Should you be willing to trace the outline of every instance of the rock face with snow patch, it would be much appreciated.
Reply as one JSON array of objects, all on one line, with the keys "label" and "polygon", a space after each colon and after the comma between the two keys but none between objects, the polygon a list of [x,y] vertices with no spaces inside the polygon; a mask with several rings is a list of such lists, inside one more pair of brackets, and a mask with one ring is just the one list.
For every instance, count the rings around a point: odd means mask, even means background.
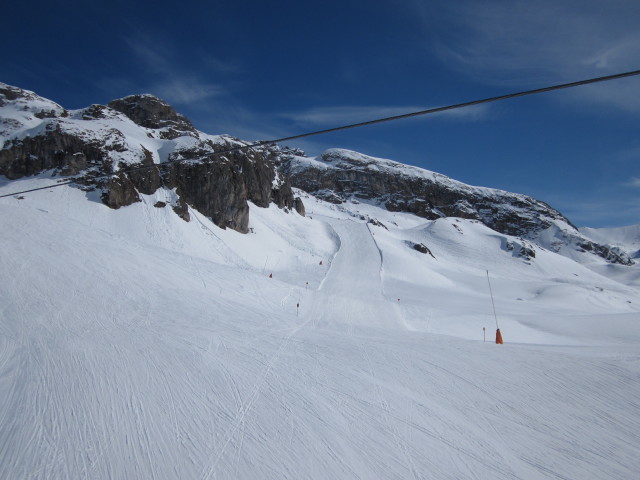
[{"label": "rock face with snow patch", "polygon": [[301,200],[294,199],[288,179],[279,176],[271,159],[258,151],[237,150],[232,152],[226,151],[244,144],[232,137],[207,135],[195,129],[189,120],[160,99],[151,95],[134,95],[110,102],[107,106],[93,105],[81,110],[69,111],[31,92],[0,83],[0,145],[0,175],[15,179],[50,171],[52,176],[80,175],[77,183],[88,189],[100,189],[102,202],[115,209],[141,201],[140,194],[150,195],[162,187],[176,191],[178,199],[173,208],[185,221],[189,219],[188,204],[209,217],[220,227],[228,227],[244,233],[248,231],[250,201],[262,208],[272,203],[305,213]]},{"label": "rock face with snow patch", "polygon": [[124,114],[138,125],[147,128],[160,130],[161,138],[172,139],[185,135],[192,135],[197,136],[197,132],[195,128],[187,118],[177,112],[167,103],[152,95],[144,94],[142,95],[133,95],[112,101],[108,103],[108,107]]},{"label": "rock face with snow patch", "polygon": [[[544,230],[559,229],[566,234],[567,243],[573,243],[576,249],[593,253],[611,262],[629,265],[634,262],[623,252],[617,252],[605,246],[596,244],[585,238],[565,216],[545,203],[527,196],[495,189],[470,186],[440,174],[389,160],[376,158],[343,149],[329,149],[316,158],[308,158],[300,151],[282,151],[280,167],[291,179],[292,185],[332,203],[341,203],[351,199],[364,200],[383,206],[388,210],[412,213],[421,217],[432,220],[443,217],[458,217],[477,220],[496,231],[505,234],[530,239],[544,247],[548,246],[541,241],[536,242]],[[522,254],[530,257],[530,251]]]},{"label": "rock face with snow patch", "polygon": [[[163,100],[151,95],[134,95],[78,110],[70,111],[31,92],[0,83],[0,173],[11,180],[47,172],[53,177],[75,176],[75,183],[86,190],[99,190],[102,203],[115,209],[130,205],[162,188],[176,192],[176,198],[171,206],[180,217],[188,222],[190,206],[209,217],[220,227],[247,233],[249,222],[249,201],[260,207],[267,207],[271,202],[304,215],[304,204],[292,194],[291,185],[335,204],[357,199],[381,205],[391,211],[409,212],[424,218],[459,217],[476,220],[501,233],[527,239],[539,246],[559,252],[568,250],[597,255],[612,263],[629,264],[634,262],[625,251],[594,242],[578,231],[562,214],[545,203],[526,196],[494,189],[470,186],[430,171],[341,149],[330,149],[317,158],[307,158],[303,152],[267,146],[238,150],[245,143],[229,136],[204,134]],[[522,248],[522,255],[531,259],[533,250]]]},{"label": "rock face with snow patch", "polygon": [[292,156],[284,163],[284,168],[291,177],[294,186],[332,202],[341,203],[350,198],[365,199],[381,204],[391,211],[409,212],[427,219],[435,219],[443,217],[457,217],[479,220],[498,232],[518,236],[527,234],[534,230],[546,228],[556,219],[571,225],[568,219],[547,204],[525,196],[494,189],[474,187],[455,181],[443,175],[388,160],[379,159],[341,149],[329,149],[314,160]]},{"label": "rock face with snow patch", "polygon": [[10,179],[14,179],[37,174],[45,170],[57,169],[61,175],[74,175],[87,168],[87,158],[102,158],[102,153],[98,145],[88,143],[79,137],[62,132],[59,128],[52,126],[40,135],[7,142],[4,149],[0,150],[0,173]]}]

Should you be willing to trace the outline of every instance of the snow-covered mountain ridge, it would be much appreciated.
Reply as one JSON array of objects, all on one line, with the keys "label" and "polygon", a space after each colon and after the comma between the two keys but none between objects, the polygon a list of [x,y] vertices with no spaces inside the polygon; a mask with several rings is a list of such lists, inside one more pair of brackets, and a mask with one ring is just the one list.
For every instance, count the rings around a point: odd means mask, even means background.
[{"label": "snow-covered mountain ridge", "polygon": [[[108,106],[94,105],[80,110],[68,111],[54,103],[22,89],[0,84],[0,174],[10,179],[18,179],[47,171],[51,177],[75,176],[78,185],[112,208],[119,208],[140,201],[140,194],[150,194],[162,187],[175,191],[170,205],[183,219],[188,220],[186,204],[190,205],[210,218],[219,226],[247,232],[249,201],[264,207],[273,202],[279,206],[303,211],[292,195],[290,186],[279,178],[273,164],[257,151],[233,152],[222,155],[215,153],[243,143],[228,136],[207,135],[195,129],[188,120],[163,101],[150,95],[132,96],[110,102]],[[152,166],[167,163],[160,169]],[[136,167],[151,167],[140,170]]]},{"label": "snow-covered mountain ridge", "polygon": [[[376,158],[343,149],[329,149],[316,158],[308,158],[301,152],[275,146],[264,146],[221,154],[217,153],[246,143],[225,135],[209,135],[197,130],[189,120],[159,98],[147,94],[135,95],[70,112],[56,103],[16,87],[0,83],[0,174],[12,180],[47,172],[54,177],[76,176],[77,185],[113,209],[141,201],[141,194],[151,195],[162,187],[174,192],[168,205],[184,220],[189,221],[188,206],[193,207],[223,228],[229,227],[244,233],[249,229],[249,201],[263,208],[272,203],[304,215],[304,204],[291,192],[291,185],[335,204],[350,200],[370,202],[393,212],[407,212],[429,220],[447,217],[465,218],[479,221],[496,231],[571,257],[596,255],[612,263],[631,265],[633,254],[590,239],[578,231],[567,218],[547,204],[527,196],[490,188],[470,186],[440,174],[390,160]],[[528,256],[536,255],[534,249],[527,246]]]},{"label": "snow-covered mountain ridge", "polygon": [[610,245],[615,248],[628,252],[634,258],[640,258],[640,225],[633,225],[629,226],[612,228],[601,228],[597,229],[585,227],[579,229],[586,236],[597,242]]},{"label": "snow-covered mountain ridge", "polygon": [[477,220],[498,232],[528,240],[543,248],[570,255],[584,253],[595,254],[613,263],[628,265],[634,263],[625,249],[615,249],[591,239],[581,233],[567,218],[547,204],[528,196],[485,187],[471,186],[434,172],[390,160],[377,158],[342,149],[331,149],[314,158],[309,158],[298,152],[284,152],[281,168],[290,176],[293,185],[328,201],[340,204],[349,200],[362,201],[382,206],[390,211],[408,212],[430,220],[446,217],[455,217]]}]

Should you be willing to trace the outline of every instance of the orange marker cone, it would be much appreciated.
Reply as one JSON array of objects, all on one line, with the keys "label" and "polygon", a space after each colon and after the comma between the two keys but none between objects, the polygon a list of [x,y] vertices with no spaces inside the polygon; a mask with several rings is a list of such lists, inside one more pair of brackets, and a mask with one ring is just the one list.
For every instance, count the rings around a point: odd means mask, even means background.
[{"label": "orange marker cone", "polygon": [[499,327],[496,331],[496,344],[503,344],[503,341],[501,333]]},{"label": "orange marker cone", "polygon": [[269,276],[269,278],[273,278],[272,272]]}]

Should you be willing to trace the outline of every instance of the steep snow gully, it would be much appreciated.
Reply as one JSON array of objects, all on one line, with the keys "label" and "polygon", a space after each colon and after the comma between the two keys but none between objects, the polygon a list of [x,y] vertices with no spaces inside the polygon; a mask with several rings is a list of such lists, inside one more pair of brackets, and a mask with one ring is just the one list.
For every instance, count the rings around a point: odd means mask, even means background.
[{"label": "steep snow gully", "polygon": [[[569,346],[558,343],[551,322],[539,331],[540,344],[509,343],[503,346],[415,328],[418,311],[442,312],[454,298],[443,279],[470,292],[479,285],[470,266],[446,255],[447,248],[429,236],[436,260],[405,247],[402,235],[427,242],[420,218],[375,210],[390,232],[370,225],[326,203],[307,201],[313,218],[291,216],[278,209],[252,208],[251,235],[219,229],[204,217],[186,224],[170,210],[152,207],[160,197],[148,196],[140,203],[115,212],[85,199],[83,192],[65,187],[23,199],[0,200],[0,286],[0,479],[246,479],[267,478],[290,479],[631,479],[640,471],[640,352],[636,325],[638,293],[572,263],[569,268],[540,253],[536,267],[490,246],[500,242],[474,224],[460,223],[467,237],[446,223],[439,226],[446,242],[470,241],[487,251],[484,261],[496,264],[497,304],[506,310],[556,307],[554,295],[533,295],[540,290],[582,293],[596,281],[602,290],[594,291],[611,319],[620,311],[627,334],[599,343],[585,331]],[[399,271],[407,278],[425,278],[422,297],[416,289],[407,300],[388,297],[404,288]],[[569,308],[553,322],[578,325]],[[469,294],[465,299],[479,312],[483,307]],[[480,331],[484,320],[475,319],[470,331]],[[483,262],[473,268],[484,274]]]}]

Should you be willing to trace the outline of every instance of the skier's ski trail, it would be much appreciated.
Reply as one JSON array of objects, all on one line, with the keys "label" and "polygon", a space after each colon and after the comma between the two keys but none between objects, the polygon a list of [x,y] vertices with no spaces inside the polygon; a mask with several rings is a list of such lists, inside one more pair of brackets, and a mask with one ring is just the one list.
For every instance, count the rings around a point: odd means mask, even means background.
[{"label": "skier's ski trail", "polygon": [[278,349],[269,360],[263,372],[253,386],[246,402],[242,404],[233,421],[233,424],[227,437],[225,442],[218,452],[212,464],[205,468],[200,477],[203,480],[208,480],[215,471],[217,466],[225,452],[227,448],[239,429],[244,423],[245,418],[260,394],[266,380],[280,356],[290,342],[291,338],[295,335],[311,321],[308,320],[303,323],[293,328],[283,340]]},{"label": "skier's ski trail", "polygon": [[313,299],[313,303],[308,312],[313,317],[313,324],[318,328],[328,328],[347,331],[351,335],[360,328],[393,328],[402,323],[399,317],[399,313],[383,295],[381,274],[382,260],[380,252],[366,224],[350,220],[341,220],[317,216],[330,225],[339,237],[339,249],[332,260],[328,271]]}]

